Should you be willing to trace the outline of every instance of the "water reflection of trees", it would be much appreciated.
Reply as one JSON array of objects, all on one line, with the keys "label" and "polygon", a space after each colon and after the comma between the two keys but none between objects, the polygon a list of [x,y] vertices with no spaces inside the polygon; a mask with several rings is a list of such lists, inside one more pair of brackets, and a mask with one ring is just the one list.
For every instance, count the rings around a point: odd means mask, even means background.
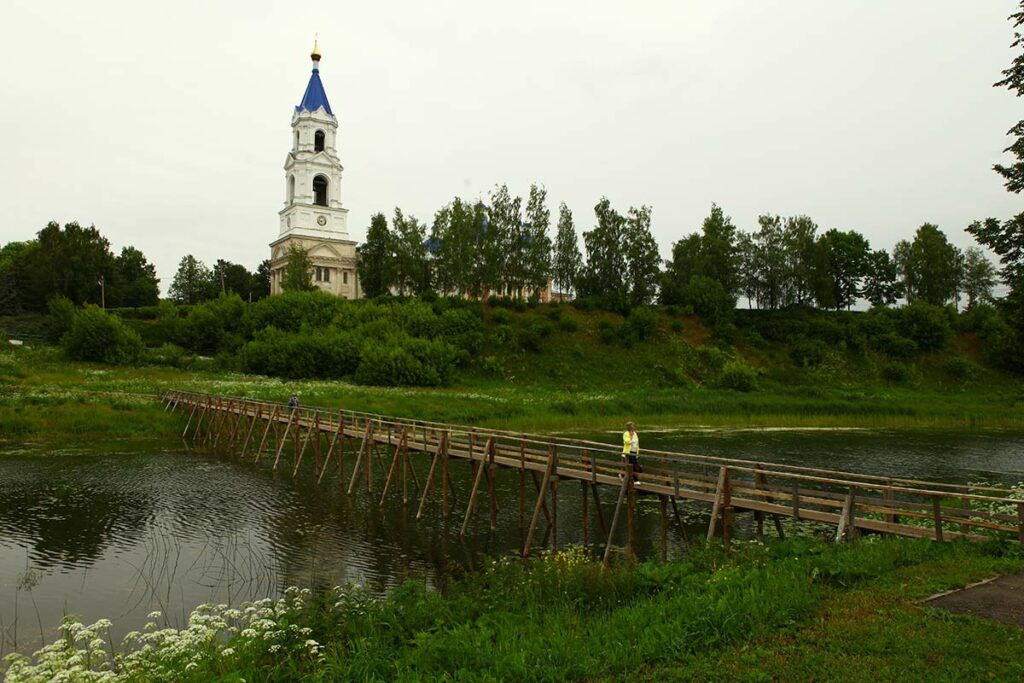
[{"label": "water reflection of trees", "polygon": [[[76,456],[76,463],[63,461],[32,468],[32,476],[22,476],[0,488],[0,534],[18,539],[30,546],[30,560],[34,566],[44,569],[53,567],[68,568],[85,566],[95,561],[113,542],[132,543],[144,530],[153,513],[153,500],[146,490],[130,487],[109,468],[96,468],[78,461],[81,456]],[[19,462],[7,460],[3,467],[17,468]],[[34,467],[39,459],[32,459]]]}]

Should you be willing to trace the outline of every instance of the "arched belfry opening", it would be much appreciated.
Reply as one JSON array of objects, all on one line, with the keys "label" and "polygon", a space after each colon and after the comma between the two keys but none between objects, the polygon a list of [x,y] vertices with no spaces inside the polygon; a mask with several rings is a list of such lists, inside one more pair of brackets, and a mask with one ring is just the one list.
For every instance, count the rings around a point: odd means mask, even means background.
[{"label": "arched belfry opening", "polygon": [[297,129],[295,132],[294,147],[294,151],[298,151],[300,143],[300,133]]},{"label": "arched belfry opening", "polygon": [[328,206],[328,179],[322,175],[317,175],[313,181],[314,204],[321,206]]},{"label": "arched belfry opening", "polygon": [[295,176],[290,174],[288,184],[288,200],[289,204],[294,203],[295,195]]},{"label": "arched belfry opening", "polygon": [[325,145],[325,133],[321,130],[316,130],[314,138],[314,152],[320,152],[324,151]]}]

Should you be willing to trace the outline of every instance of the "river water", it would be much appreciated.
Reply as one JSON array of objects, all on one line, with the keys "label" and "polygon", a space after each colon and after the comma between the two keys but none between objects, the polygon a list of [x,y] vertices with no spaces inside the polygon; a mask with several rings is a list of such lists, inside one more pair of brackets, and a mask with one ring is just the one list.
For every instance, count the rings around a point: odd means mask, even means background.
[{"label": "river water", "polygon": [[[55,450],[30,445],[0,452],[0,656],[11,651],[27,651],[50,639],[65,613],[89,621],[110,617],[115,638],[142,626],[151,611],[162,611],[161,625],[183,626],[191,609],[204,602],[234,603],[280,594],[287,585],[322,588],[354,581],[382,594],[406,578],[420,578],[439,589],[454,574],[521,547],[523,534],[518,527],[518,474],[501,472],[498,479],[498,531],[489,531],[486,496],[480,496],[479,511],[463,541],[458,537],[470,485],[468,465],[452,467],[457,499],[450,522],[443,524],[438,505],[428,503],[422,520],[415,521],[418,498],[410,492],[410,502],[404,506],[398,493],[379,507],[380,481],[373,502],[364,490],[349,498],[334,471],[317,487],[309,470],[295,477],[221,455],[190,450],[183,444],[125,441]],[[713,429],[641,433],[644,447],[962,483],[984,481],[1012,484],[1024,480],[1024,433],[988,433]],[[560,487],[558,544],[583,542],[580,524],[581,488],[573,481]],[[641,500],[638,527],[639,548],[646,553],[656,553],[661,520],[657,500]],[[707,510],[691,506],[682,526],[672,526],[671,542],[678,546],[705,531]],[[613,501],[608,490],[602,502],[609,520]],[[615,443],[615,433],[584,436]],[[429,462],[416,463],[423,481]],[[528,515],[534,494],[531,483],[527,496]],[[591,507],[593,543],[598,525]],[[549,542],[539,533],[536,546]]]}]

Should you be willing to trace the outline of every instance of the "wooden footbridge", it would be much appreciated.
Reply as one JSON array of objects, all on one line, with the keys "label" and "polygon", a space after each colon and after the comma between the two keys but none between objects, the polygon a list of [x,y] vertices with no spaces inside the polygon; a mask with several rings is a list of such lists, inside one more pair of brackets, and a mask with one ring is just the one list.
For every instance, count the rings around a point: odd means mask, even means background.
[{"label": "wooden footbridge", "polygon": [[[518,525],[526,533],[522,553],[529,556],[542,518],[553,546],[557,546],[559,485],[579,485],[583,542],[590,545],[592,499],[607,562],[614,538],[624,521],[628,553],[634,554],[637,495],[656,495],[660,504],[662,557],[666,555],[670,512],[679,521],[677,500],[699,501],[712,506],[707,539],[721,533],[725,547],[730,547],[737,513],[752,513],[758,537],[769,520],[783,537],[783,517],[835,525],[839,542],[863,531],[946,540],[963,537],[978,541],[1008,535],[1024,544],[1024,501],[1005,488],[966,486],[754,461],[649,450],[641,451],[643,470],[636,483],[618,448],[604,443],[470,427],[325,408],[297,407],[237,397],[170,391],[161,396],[167,410],[189,415],[182,435],[203,446],[235,452],[240,458],[287,468],[296,476],[304,459],[311,460],[316,483],[332,478],[351,495],[364,489],[373,501],[384,506],[390,494],[410,502],[410,487],[419,499],[416,518],[420,519],[431,500],[447,522],[457,503],[451,468],[469,466],[472,484],[461,506],[461,533],[463,537],[477,513],[481,496],[486,492],[491,530],[497,528],[496,480],[504,470],[518,474]],[[413,459],[431,462],[423,482],[413,466]],[[609,519],[601,498],[602,489],[615,499]]]}]

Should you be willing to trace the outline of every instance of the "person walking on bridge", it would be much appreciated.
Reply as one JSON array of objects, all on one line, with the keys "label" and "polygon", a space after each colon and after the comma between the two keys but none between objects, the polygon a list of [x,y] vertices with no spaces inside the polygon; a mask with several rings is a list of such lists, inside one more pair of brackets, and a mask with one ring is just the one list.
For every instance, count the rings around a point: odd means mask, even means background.
[{"label": "person walking on bridge", "polygon": [[639,483],[639,475],[642,471],[639,461],[639,441],[634,422],[631,421],[626,423],[626,431],[624,431],[622,436],[623,444],[622,457],[627,458],[631,468],[634,483]]},{"label": "person walking on bridge", "polygon": [[295,409],[299,408],[299,401],[297,395],[293,393],[290,398],[287,406],[291,409]]}]

